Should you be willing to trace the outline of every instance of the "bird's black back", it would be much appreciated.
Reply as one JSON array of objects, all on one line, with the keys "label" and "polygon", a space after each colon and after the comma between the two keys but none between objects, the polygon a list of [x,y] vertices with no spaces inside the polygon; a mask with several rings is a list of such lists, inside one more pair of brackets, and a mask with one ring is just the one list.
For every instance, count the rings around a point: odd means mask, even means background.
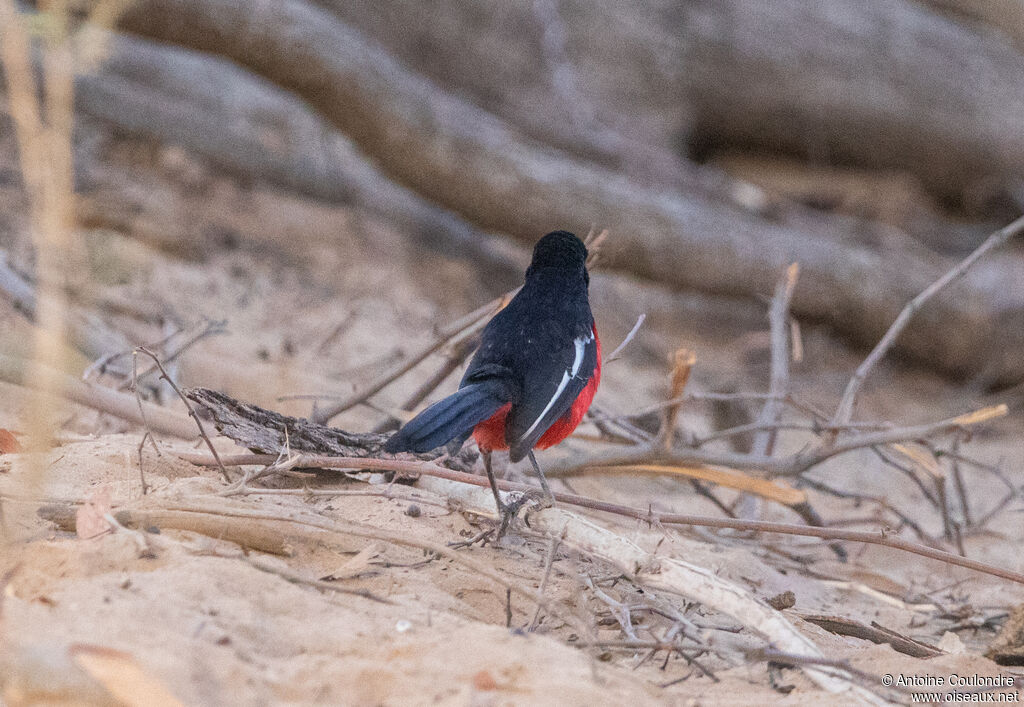
[{"label": "bird's black back", "polygon": [[483,329],[480,346],[467,368],[458,392],[427,408],[395,434],[385,445],[385,451],[428,451],[452,440],[464,441],[477,425],[511,402],[511,407],[506,418],[505,436],[513,462],[521,459],[552,424],[570,408],[594,372],[597,362],[593,319],[588,300],[589,277],[585,265],[587,251],[583,243],[572,233],[557,231],[545,235],[536,245],[521,291]]},{"label": "bird's black back", "polygon": [[[488,323],[482,334],[480,347],[468,367],[460,387],[484,380],[499,378],[507,380],[518,394],[507,419],[506,436],[514,457],[521,457],[516,448],[538,438],[571,405],[593,372],[596,362],[596,347],[593,341],[594,322],[588,299],[589,278],[585,265],[587,251],[582,242],[572,234],[559,230],[547,235],[537,245],[523,287],[511,302]],[[585,342],[585,359],[563,389],[559,389],[564,374],[572,369],[578,346],[573,342]],[[551,419],[531,430],[531,426],[546,409],[556,391],[561,393],[544,417]]]}]

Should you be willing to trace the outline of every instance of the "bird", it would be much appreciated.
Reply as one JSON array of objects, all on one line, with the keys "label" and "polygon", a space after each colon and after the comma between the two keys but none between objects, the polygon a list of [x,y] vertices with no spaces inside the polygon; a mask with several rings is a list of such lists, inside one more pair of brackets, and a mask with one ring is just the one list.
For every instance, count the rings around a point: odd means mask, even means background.
[{"label": "bird", "polygon": [[472,435],[478,445],[504,530],[510,515],[499,494],[491,463],[492,452],[507,450],[512,463],[528,457],[538,477],[548,506],[555,500],[533,451],[553,447],[571,434],[588,410],[598,387],[601,374],[601,346],[589,301],[589,274],[586,267],[588,249],[575,234],[560,229],[549,233],[536,242],[521,290],[481,331],[480,345],[465,372],[457,392],[425,408],[388,439],[383,448],[388,453],[409,452],[424,453],[445,445],[453,453]]}]

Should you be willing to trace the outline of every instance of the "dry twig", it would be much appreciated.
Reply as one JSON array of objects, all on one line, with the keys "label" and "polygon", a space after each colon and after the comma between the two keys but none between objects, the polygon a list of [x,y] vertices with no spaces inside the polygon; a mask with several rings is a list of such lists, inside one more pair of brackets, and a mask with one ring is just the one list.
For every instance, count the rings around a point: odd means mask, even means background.
[{"label": "dry twig", "polygon": [[[813,657],[824,657],[814,643],[797,630],[778,612],[740,587],[704,569],[671,557],[659,556],[645,551],[632,542],[584,518],[555,507],[530,511],[527,520],[531,528],[550,537],[559,537],[568,546],[611,565],[637,584],[691,599],[709,608],[726,614],[763,636],[779,649]],[[873,704],[883,704],[874,693],[852,684],[848,672],[807,665],[805,672],[821,688],[831,693],[847,695],[854,699]],[[436,480],[432,486],[475,510],[489,508],[486,492]],[[629,624],[628,611],[622,618],[624,630]]]},{"label": "dry twig", "polygon": [[199,431],[200,435],[216,461],[223,477],[226,482],[231,483],[230,477],[203,425],[191,403],[174,381],[168,374],[157,356],[152,352],[144,347],[138,347],[136,351],[150,357],[161,374],[160,378],[170,386],[186,406],[189,415],[193,420]]},{"label": "dry twig", "polygon": [[[573,494],[555,492],[554,497],[558,502],[664,525],[677,525],[733,529],[820,538],[828,540],[842,540],[884,546],[1024,584],[1024,574],[889,536],[884,532],[863,532],[811,526],[655,512],[597,500]],[[489,483],[485,477],[445,468],[428,462],[364,458],[343,458],[314,455],[297,455],[297,465],[324,468],[394,471],[448,480],[485,488]],[[272,463],[274,459],[272,455],[243,454],[223,457],[229,466]],[[177,456],[192,463],[209,466],[217,464],[213,458],[205,455],[178,452]],[[526,492],[536,489],[531,485],[497,479],[500,490]],[[480,515],[493,515],[493,509]]]},{"label": "dry twig", "polygon": [[324,424],[337,415],[368,399],[398,378],[404,375],[427,357],[458,336],[470,336],[483,327],[490,318],[503,307],[515,292],[504,295],[481,307],[440,330],[432,340],[390,368],[371,383],[342,400],[315,411],[309,418],[316,423]]},{"label": "dry twig", "polygon": [[882,338],[857,369],[849,381],[832,420],[832,427],[840,427],[851,420],[857,396],[865,379],[874,367],[885,355],[906,327],[913,316],[933,297],[944,288],[962,278],[975,263],[988,253],[1024,231],[1024,217],[1020,217],[1001,229],[993,233],[973,252],[910,301],[904,308]]},{"label": "dry twig", "polygon": [[631,341],[635,338],[646,318],[646,313],[641,313],[636,322],[632,328],[620,344],[609,354],[605,358],[603,363],[607,364],[617,360],[622,352]]}]

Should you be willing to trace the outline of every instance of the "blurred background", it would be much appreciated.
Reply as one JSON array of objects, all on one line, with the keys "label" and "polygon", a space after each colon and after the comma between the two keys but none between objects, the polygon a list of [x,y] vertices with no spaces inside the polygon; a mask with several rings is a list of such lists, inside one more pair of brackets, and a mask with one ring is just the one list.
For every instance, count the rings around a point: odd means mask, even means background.
[{"label": "blurred background", "polygon": [[[552,228],[610,231],[601,259],[610,282],[594,294],[609,312],[604,328],[628,330],[638,313],[697,322],[704,334],[763,320],[764,301],[785,264],[799,260],[803,273],[792,303],[795,317],[860,348],[878,339],[906,301],[1021,210],[1024,155],[1024,66],[1021,4],[1015,1],[980,3],[971,0],[741,3],[727,2],[385,2],[169,0],[160,2],[50,3],[23,6],[27,37],[51,48],[49,64],[36,50],[33,61],[73,80],[73,96],[42,92],[45,141],[71,131],[74,182],[63,273],[75,312],[107,330],[71,331],[84,364],[170,329],[194,326],[198,317],[240,323],[235,309],[245,298],[246,336],[262,366],[277,362],[270,393],[320,392],[344,386],[346,367],[371,355],[361,329],[383,338],[440,313],[453,316],[517,284],[530,244]],[[984,390],[1014,386],[1024,375],[1024,290],[1019,247],[1003,251],[923,310],[897,345],[899,359]],[[29,202],[12,119],[16,95],[3,95],[0,245],[9,272],[2,291],[17,303],[20,281],[31,287],[35,266]],[[324,338],[347,320],[349,345],[289,337],[271,330],[304,320]],[[74,102],[73,130],[46,100]],[[25,327],[8,309],[4,327]],[[214,358],[215,337],[197,349]],[[229,366],[223,377],[252,375]],[[182,283],[186,271],[203,280]]]},{"label": "blurred background", "polygon": [[[35,66],[70,80],[69,90],[39,93],[42,142],[71,141],[72,155],[38,158],[74,172],[56,267],[71,304],[70,336],[78,357],[73,368],[209,319],[233,334],[210,337],[181,360],[187,378],[270,401],[278,395],[343,390],[363,364],[387,355],[391,338],[469,309],[517,284],[531,243],[549,229],[610,230],[601,261],[609,279],[596,289],[602,327],[621,335],[643,311],[650,316],[641,344],[660,334],[677,342],[692,330],[730,340],[764,321],[764,301],[785,265],[798,261],[803,271],[793,301],[794,317],[859,350],[877,341],[904,303],[1021,210],[1024,155],[1024,35],[1021,3],[960,0],[741,3],[737,2],[428,2],[162,0],[20,4]],[[897,358],[984,391],[1015,386],[1024,377],[1024,291],[1019,246],[1000,252],[923,310],[897,345]],[[18,98],[9,88],[0,98],[0,240],[7,272],[1,283],[8,305],[19,303],[37,275],[30,203],[49,198],[26,188],[15,125]],[[30,323],[6,306],[3,321],[9,353]],[[18,52],[11,25],[4,33],[6,50]],[[223,365],[245,352],[245,366]]]},{"label": "blurred background", "polygon": [[[714,433],[755,421],[770,377],[769,305],[777,282],[792,262],[800,268],[790,307],[790,392],[802,407],[784,414],[776,453],[797,452],[820,434],[854,369],[910,300],[1024,210],[1024,2],[1020,0],[650,0],[628,3],[594,0],[0,0],[0,434],[0,453],[49,438],[67,446],[21,476],[0,465],[0,491],[81,498],[102,480],[127,499],[139,496],[138,471],[124,459],[146,461],[154,488],[194,488],[193,467],[149,454],[128,393],[181,412],[185,409],[148,359],[132,359],[133,346],[148,345],[180,386],[205,386],[291,415],[316,415],[348,430],[388,429],[456,386],[468,348],[443,336],[452,323],[520,284],[532,244],[547,231],[604,232],[590,297],[607,353],[646,317],[619,359],[607,365],[595,404],[599,419],[623,418],[641,435],[655,432],[681,348],[696,355],[686,392],[726,397],[685,403],[677,442],[724,452],[752,450],[752,435]],[[908,424],[943,419],[1002,401],[1011,409],[999,427],[978,432],[956,504],[940,468],[968,437],[911,452],[864,450],[826,462],[797,483],[828,522],[894,527],[908,536],[1004,564],[1018,561],[1019,536],[1001,545],[986,524],[1019,505],[1020,413],[1024,375],[1024,248],[1012,240],[921,309],[867,382],[853,419]],[[573,480],[578,491],[647,507],[653,498],[670,510],[795,520],[789,508],[742,503],[735,489],[708,496],[698,482],[614,477]],[[203,654],[220,673],[182,686],[195,703],[230,690],[250,668]],[[730,546],[732,568],[782,586],[749,549]],[[930,571],[868,554],[908,591]],[[7,505],[7,528],[31,536],[44,532],[31,512],[15,522]],[[167,666],[189,653],[166,621]],[[586,424],[582,436],[550,454],[570,457],[600,433]],[[88,633],[103,612],[90,610],[59,625]],[[409,368],[379,391],[358,395],[408,362]],[[317,694],[311,681],[295,680],[297,700]],[[38,572],[63,577],[56,559]],[[273,700],[248,682],[245,696]],[[1006,589],[990,583],[974,602]],[[184,583],[190,559],[175,567]]]}]

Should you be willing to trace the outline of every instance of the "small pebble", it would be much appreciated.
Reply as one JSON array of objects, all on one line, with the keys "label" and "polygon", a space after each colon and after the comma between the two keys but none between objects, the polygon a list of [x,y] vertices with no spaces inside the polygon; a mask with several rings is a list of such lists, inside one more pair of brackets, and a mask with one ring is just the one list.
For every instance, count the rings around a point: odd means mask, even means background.
[{"label": "small pebble", "polygon": [[405,511],[406,515],[413,518],[418,518],[421,514],[421,510],[419,506],[415,504],[410,504]]}]

